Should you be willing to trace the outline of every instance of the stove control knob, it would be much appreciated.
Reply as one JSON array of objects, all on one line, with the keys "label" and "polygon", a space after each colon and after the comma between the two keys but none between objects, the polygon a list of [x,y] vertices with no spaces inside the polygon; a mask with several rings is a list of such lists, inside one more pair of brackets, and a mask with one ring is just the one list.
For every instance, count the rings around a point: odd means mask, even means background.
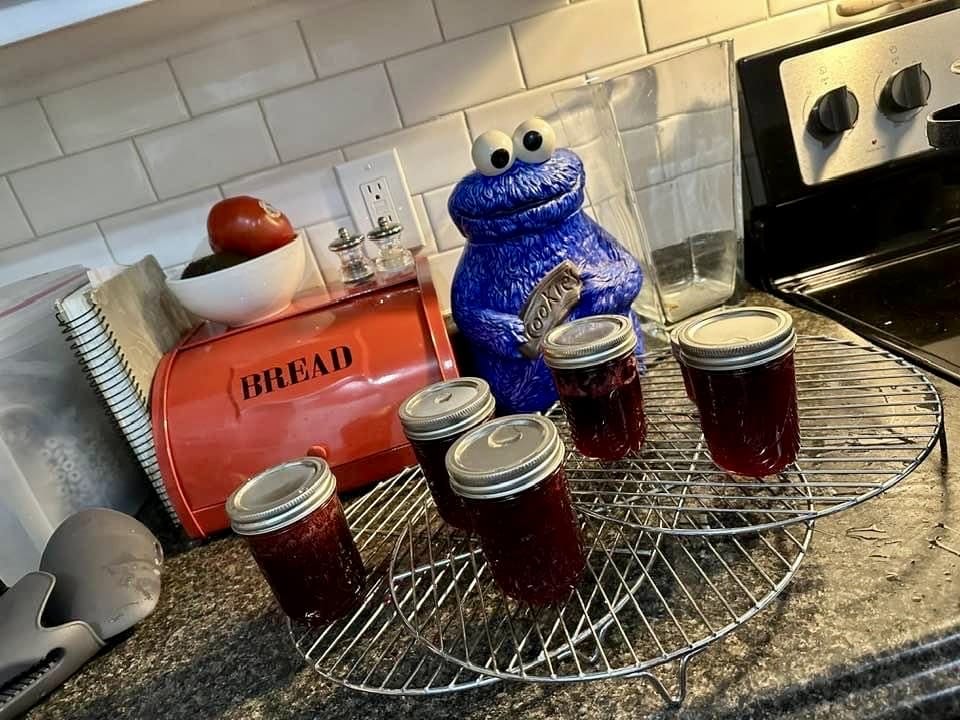
[{"label": "stove control knob", "polygon": [[859,113],[859,103],[855,95],[845,85],[830,90],[818,99],[812,110],[808,127],[812,134],[819,137],[837,135],[853,128],[857,121]]},{"label": "stove control knob", "polygon": [[919,108],[926,105],[931,91],[931,82],[929,77],[918,62],[897,72],[888,79],[881,96],[880,109],[887,115],[900,113]]}]

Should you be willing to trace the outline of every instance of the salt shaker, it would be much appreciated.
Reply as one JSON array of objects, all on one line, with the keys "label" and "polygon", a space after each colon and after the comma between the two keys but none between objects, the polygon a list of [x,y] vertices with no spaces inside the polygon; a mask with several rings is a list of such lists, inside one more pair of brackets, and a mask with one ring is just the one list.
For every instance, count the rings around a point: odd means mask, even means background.
[{"label": "salt shaker", "polygon": [[339,227],[338,232],[338,238],[329,244],[329,249],[337,255],[341,263],[340,271],[343,282],[347,284],[361,282],[370,278],[374,275],[374,268],[372,262],[367,256],[363,246],[364,236],[360,234],[351,235],[345,227]]},{"label": "salt shaker", "polygon": [[392,274],[406,271],[414,265],[414,259],[412,253],[402,244],[401,237],[403,226],[398,223],[392,222],[386,217],[379,217],[378,222],[378,227],[368,233],[367,238],[377,246],[378,254],[375,260],[377,271],[384,274]]}]

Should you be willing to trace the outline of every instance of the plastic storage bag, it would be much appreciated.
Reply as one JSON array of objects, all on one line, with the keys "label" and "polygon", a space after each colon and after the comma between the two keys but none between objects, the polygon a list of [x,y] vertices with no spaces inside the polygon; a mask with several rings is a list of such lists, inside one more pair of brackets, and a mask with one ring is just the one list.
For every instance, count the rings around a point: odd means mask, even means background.
[{"label": "plastic storage bag", "polygon": [[121,434],[111,423],[62,334],[55,316],[54,301],[87,282],[83,268],[72,267],[0,288],[0,539],[0,581],[12,586],[23,574],[37,569],[42,549],[54,528],[75,511],[89,507],[106,507],[132,513],[141,507],[147,492],[146,482]]}]

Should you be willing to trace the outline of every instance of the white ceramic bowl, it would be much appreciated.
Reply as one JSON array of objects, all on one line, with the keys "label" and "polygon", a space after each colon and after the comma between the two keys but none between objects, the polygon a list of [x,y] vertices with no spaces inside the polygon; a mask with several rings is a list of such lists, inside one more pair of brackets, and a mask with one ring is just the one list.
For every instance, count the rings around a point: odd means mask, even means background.
[{"label": "white ceramic bowl", "polygon": [[167,278],[167,285],[183,306],[199,317],[232,326],[246,325],[265,319],[285,309],[290,303],[301,283],[305,265],[304,239],[299,233],[293,241],[275,250],[237,265],[204,275],[186,279]]}]

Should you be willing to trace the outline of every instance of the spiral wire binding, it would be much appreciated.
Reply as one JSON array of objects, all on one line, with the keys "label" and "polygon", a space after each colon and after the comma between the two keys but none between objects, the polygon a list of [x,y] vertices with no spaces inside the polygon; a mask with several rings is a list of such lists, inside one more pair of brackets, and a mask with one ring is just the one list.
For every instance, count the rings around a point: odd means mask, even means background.
[{"label": "spiral wire binding", "polygon": [[112,422],[124,436],[169,516],[177,526],[182,526],[165,487],[158,464],[147,399],[143,390],[133,377],[127,360],[108,326],[100,309],[92,305],[71,321],[58,311],[56,316],[63,332],[88,381]]}]

